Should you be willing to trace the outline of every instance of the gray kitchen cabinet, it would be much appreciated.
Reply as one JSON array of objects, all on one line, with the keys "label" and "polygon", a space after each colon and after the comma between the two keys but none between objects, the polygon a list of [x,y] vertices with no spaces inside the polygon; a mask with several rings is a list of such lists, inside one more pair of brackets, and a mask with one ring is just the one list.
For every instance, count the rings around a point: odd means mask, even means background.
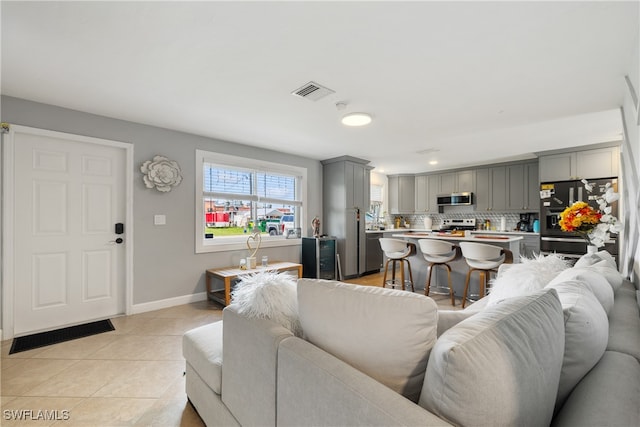
[{"label": "gray kitchen cabinet", "polygon": [[447,194],[463,192],[473,192],[475,189],[474,181],[475,170],[463,170],[465,171],[450,172],[437,175],[440,181],[439,194]]},{"label": "gray kitchen cabinet", "polygon": [[399,196],[399,176],[388,176],[388,182],[387,180],[388,190],[388,209],[390,214],[397,214],[399,206],[398,202]]},{"label": "gray kitchen cabinet", "polygon": [[507,169],[503,166],[496,167],[476,169],[475,188],[476,211],[505,211],[507,203],[507,193],[506,195],[507,186],[506,182],[507,178]]},{"label": "gray kitchen cabinet", "polygon": [[523,235],[523,240],[520,241],[520,256],[525,257],[530,259],[536,257],[540,252],[540,238],[538,234],[533,235]]},{"label": "gray kitchen cabinet", "polygon": [[576,174],[578,179],[582,179],[586,178],[590,179],[614,177],[618,177],[619,155],[619,147],[606,147],[608,148],[580,151],[576,152]]},{"label": "gray kitchen cabinet", "polygon": [[475,170],[466,170],[464,171],[460,171],[456,173],[457,181],[457,185],[456,192],[475,192]]},{"label": "gray kitchen cabinet", "polygon": [[415,175],[398,175],[396,176],[388,176],[388,182],[389,210],[390,214],[410,214],[415,212]]},{"label": "gray kitchen cabinet", "polygon": [[438,193],[439,183],[436,175],[419,175],[415,177],[415,212],[418,213],[438,212],[436,197]]},{"label": "gray kitchen cabinet", "polygon": [[507,174],[506,167],[492,167],[490,170],[490,180],[491,184],[490,188],[491,190],[490,199],[491,203],[490,210],[497,211],[503,211],[506,209],[507,201],[506,187],[507,179]]},{"label": "gray kitchen cabinet", "polygon": [[348,156],[336,158],[322,161],[323,167],[323,209],[322,230],[325,234],[336,237],[337,249],[340,259],[342,273],[344,277],[354,277],[364,273],[366,266],[366,254],[365,213],[369,209],[370,179],[371,166],[367,166],[368,161]]},{"label": "gray kitchen cabinet", "polygon": [[520,164],[512,165],[506,167],[507,177],[507,210],[520,210],[524,209],[525,201],[525,193],[524,195],[525,184],[524,165]]},{"label": "gray kitchen cabinet", "polygon": [[476,169],[476,180],[475,203],[475,207],[476,211],[481,212],[488,211],[490,206],[490,179],[489,168],[485,168],[481,169]]},{"label": "gray kitchen cabinet", "polygon": [[541,182],[581,179],[590,179],[612,177],[618,176],[619,170],[619,147],[615,146],[573,152],[569,152],[547,155],[543,155],[539,156],[540,178]]},{"label": "gray kitchen cabinet", "polygon": [[507,198],[506,209],[516,211],[539,211],[539,192],[538,169],[538,162],[530,163],[510,165],[506,167],[507,177],[506,181],[507,185]]},{"label": "gray kitchen cabinet", "polygon": [[370,202],[369,198],[370,190],[370,169],[364,165],[350,162],[345,164],[345,178],[347,183],[346,188],[346,196],[347,204],[365,211],[369,210]]},{"label": "gray kitchen cabinet", "polygon": [[540,211],[540,197],[539,162],[529,163],[525,165],[525,175],[527,178],[526,186],[525,209],[529,211]]},{"label": "gray kitchen cabinet", "polygon": [[457,176],[455,172],[445,173],[437,175],[440,181],[439,194],[450,194],[456,192],[457,184]]}]

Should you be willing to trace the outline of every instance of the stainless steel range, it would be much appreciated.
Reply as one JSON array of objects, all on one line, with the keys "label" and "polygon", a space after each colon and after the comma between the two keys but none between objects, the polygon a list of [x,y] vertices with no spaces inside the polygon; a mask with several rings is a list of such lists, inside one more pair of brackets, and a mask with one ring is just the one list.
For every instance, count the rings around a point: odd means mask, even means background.
[{"label": "stainless steel range", "polygon": [[442,224],[439,231],[465,230],[476,230],[476,221],[475,217],[470,219],[443,219]]}]

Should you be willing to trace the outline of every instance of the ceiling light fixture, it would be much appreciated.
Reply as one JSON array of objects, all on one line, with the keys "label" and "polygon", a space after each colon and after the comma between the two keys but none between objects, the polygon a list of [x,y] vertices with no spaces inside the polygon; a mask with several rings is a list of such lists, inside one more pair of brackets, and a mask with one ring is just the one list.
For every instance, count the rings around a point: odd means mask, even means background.
[{"label": "ceiling light fixture", "polygon": [[341,121],[343,125],[350,126],[363,126],[367,125],[372,122],[372,117],[367,113],[357,112],[347,114],[343,117]]}]

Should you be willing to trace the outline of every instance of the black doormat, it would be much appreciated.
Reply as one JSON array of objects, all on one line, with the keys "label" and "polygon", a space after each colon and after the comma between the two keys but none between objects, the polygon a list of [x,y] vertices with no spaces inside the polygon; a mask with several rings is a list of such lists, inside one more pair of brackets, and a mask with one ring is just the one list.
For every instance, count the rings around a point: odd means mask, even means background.
[{"label": "black doormat", "polygon": [[39,333],[22,337],[14,338],[9,354],[25,351],[54,344],[85,337],[101,333],[116,330],[108,318],[107,320],[98,321],[85,324],[68,327],[46,332]]}]

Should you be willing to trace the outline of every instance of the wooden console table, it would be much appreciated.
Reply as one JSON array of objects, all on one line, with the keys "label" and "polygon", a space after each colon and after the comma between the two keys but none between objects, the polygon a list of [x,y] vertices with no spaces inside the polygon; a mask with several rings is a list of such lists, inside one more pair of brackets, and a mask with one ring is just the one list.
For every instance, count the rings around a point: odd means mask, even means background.
[{"label": "wooden console table", "polygon": [[[270,262],[267,267],[258,266],[254,269],[250,269],[242,270],[236,267],[232,267],[217,269],[210,269],[206,270],[206,280],[207,296],[225,305],[229,305],[231,301],[231,285],[232,281],[240,276],[265,271],[275,271],[279,272],[288,271],[297,271],[298,278],[303,278],[303,265],[290,262],[275,262]],[[223,281],[224,285],[224,289],[216,290],[212,289],[212,279],[219,279]]]}]

